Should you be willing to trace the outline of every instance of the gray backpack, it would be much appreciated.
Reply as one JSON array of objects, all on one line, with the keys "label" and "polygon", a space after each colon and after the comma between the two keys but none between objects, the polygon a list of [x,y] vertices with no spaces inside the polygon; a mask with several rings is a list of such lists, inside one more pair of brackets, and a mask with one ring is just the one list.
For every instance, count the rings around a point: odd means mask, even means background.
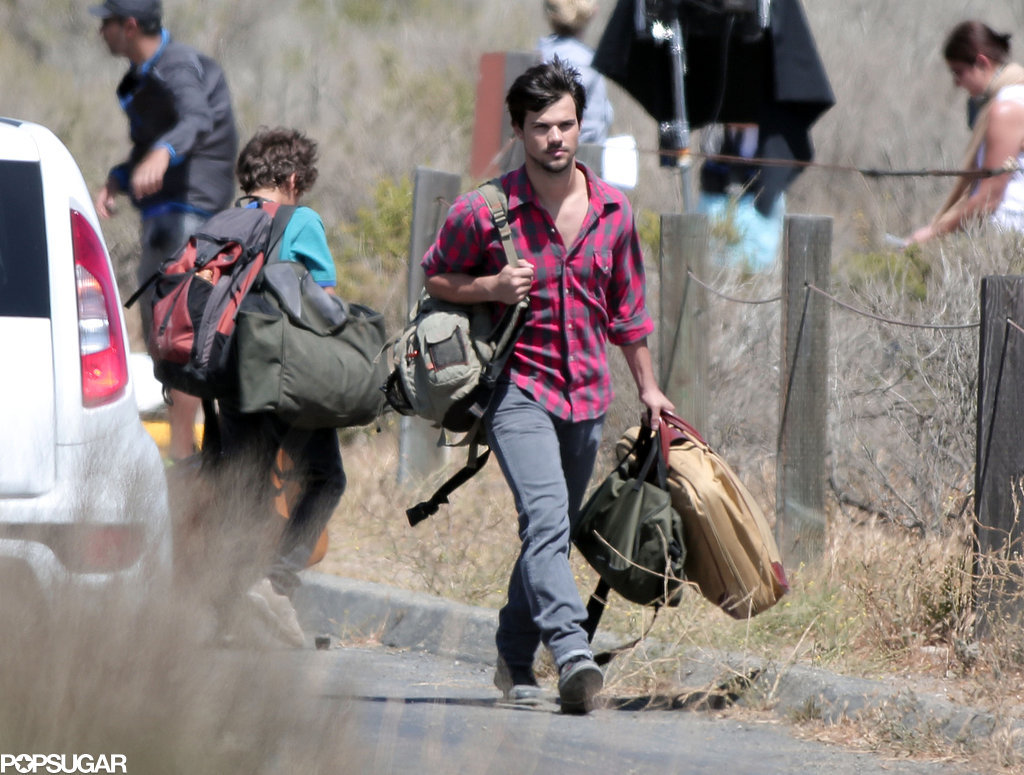
[{"label": "gray backpack", "polygon": [[[392,369],[383,388],[389,404],[400,414],[419,416],[446,430],[458,433],[471,432],[482,417],[497,379],[500,375],[521,329],[528,301],[509,307],[498,322],[494,323],[491,304],[459,305],[435,299],[424,292],[412,318],[403,331],[389,346]],[[508,263],[516,267],[520,263],[512,241],[504,191],[494,180],[480,186],[500,234]]]},{"label": "gray backpack", "polygon": [[[388,404],[401,414],[420,416],[447,431],[465,434],[460,443],[469,445],[467,464],[440,486],[431,498],[405,510],[410,524],[415,525],[435,513],[452,492],[477,473],[489,457],[490,449],[477,453],[483,437],[481,421],[497,381],[520,334],[528,303],[526,299],[507,309],[495,325],[490,305],[458,305],[440,301],[424,293],[411,320],[402,333],[390,346],[392,370],[383,387]],[[507,198],[498,181],[492,180],[480,186],[502,241],[507,262],[514,267],[519,264],[508,221]]]}]

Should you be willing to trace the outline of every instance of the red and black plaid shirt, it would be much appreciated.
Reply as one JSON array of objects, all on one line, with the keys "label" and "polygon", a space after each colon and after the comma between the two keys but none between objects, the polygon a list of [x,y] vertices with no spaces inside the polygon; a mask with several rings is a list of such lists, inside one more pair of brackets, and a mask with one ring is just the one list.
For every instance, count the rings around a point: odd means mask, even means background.
[{"label": "red and black plaid shirt", "polygon": [[[605,414],[613,396],[606,352],[607,341],[620,346],[640,341],[654,329],[645,305],[645,277],[642,255],[629,202],[625,196],[596,177],[587,167],[579,165],[586,175],[589,194],[589,208],[575,242],[567,248],[547,211],[538,204],[524,167],[504,175],[501,182],[509,200],[509,217],[514,243],[521,259],[535,267],[526,324],[506,367],[511,379],[556,417],[575,421],[593,419]],[[421,261],[427,277],[447,273],[463,273],[481,277],[498,273],[506,261],[500,238],[483,195],[477,189],[461,195],[451,207],[437,239]]]}]

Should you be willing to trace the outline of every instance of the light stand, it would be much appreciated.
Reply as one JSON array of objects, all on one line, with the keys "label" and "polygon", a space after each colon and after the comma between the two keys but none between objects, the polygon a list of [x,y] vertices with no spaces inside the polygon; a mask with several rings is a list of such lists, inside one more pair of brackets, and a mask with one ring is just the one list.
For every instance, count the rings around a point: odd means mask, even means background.
[{"label": "light stand", "polygon": [[[674,166],[680,170],[683,206],[683,213],[693,212],[691,178],[692,158],[689,152],[690,130],[686,107],[685,90],[686,56],[682,31],[680,7],[685,0],[636,0],[636,19],[643,22],[645,33],[658,43],[669,47],[674,116],[671,121],[661,123],[659,127],[659,149],[663,166]],[[770,23],[771,0],[689,0],[693,5],[718,13],[756,16],[758,27],[764,31]]]}]

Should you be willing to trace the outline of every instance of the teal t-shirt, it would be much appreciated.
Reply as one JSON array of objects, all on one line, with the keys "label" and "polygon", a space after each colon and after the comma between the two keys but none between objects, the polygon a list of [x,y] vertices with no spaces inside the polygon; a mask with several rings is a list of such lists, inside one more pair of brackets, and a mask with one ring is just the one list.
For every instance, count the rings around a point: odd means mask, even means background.
[{"label": "teal t-shirt", "polygon": [[308,207],[300,206],[294,212],[282,236],[281,247],[279,256],[281,261],[295,261],[305,265],[316,282],[323,287],[332,287],[336,285],[336,270],[328,244],[324,225],[319,215]]}]

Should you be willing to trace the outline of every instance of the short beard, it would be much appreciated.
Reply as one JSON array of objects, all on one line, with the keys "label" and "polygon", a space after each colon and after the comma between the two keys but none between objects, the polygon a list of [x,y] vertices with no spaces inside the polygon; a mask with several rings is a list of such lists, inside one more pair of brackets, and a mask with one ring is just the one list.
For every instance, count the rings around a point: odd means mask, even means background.
[{"label": "short beard", "polygon": [[558,174],[563,173],[567,169],[574,167],[575,158],[575,154],[570,154],[563,160],[559,162],[552,162],[537,160],[540,167],[547,172],[553,174]]}]

